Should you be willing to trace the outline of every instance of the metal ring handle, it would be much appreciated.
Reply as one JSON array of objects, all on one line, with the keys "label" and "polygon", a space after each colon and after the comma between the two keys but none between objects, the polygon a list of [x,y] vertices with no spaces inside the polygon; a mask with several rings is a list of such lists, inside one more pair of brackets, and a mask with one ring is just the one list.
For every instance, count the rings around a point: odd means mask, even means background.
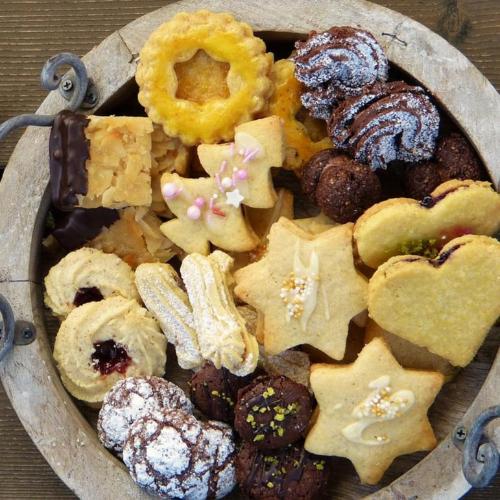
[{"label": "metal ring handle", "polygon": [[0,294],[0,312],[3,322],[3,328],[0,329],[0,363],[12,348],[14,343],[15,331],[15,320],[13,311],[9,303],[4,296]]},{"label": "metal ring handle", "polygon": [[500,404],[489,408],[482,412],[473,423],[465,439],[463,454],[463,468],[464,476],[471,485],[476,488],[483,488],[487,486],[496,474],[499,466],[499,453],[494,443],[488,440],[481,445],[481,440],[485,438],[483,432],[486,425],[493,420],[500,417]]},{"label": "metal ring handle", "polygon": [[[75,111],[81,107],[85,100],[89,86],[89,78],[85,66],[79,57],[71,53],[61,53],[50,58],[45,64],[41,73],[41,86],[48,91],[56,90],[61,85],[61,77],[57,76],[57,71],[63,66],[68,65],[75,71],[75,78],[73,82],[72,94],[67,110]],[[29,126],[41,126],[45,127],[52,126],[56,115],[23,114],[12,118],[0,125],[0,141],[6,137],[9,133],[18,128]]]}]

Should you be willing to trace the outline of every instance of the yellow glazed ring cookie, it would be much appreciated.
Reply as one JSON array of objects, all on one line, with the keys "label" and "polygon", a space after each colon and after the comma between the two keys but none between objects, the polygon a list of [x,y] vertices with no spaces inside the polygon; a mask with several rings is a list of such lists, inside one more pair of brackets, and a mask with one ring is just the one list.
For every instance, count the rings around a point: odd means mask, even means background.
[{"label": "yellow glazed ring cookie", "polygon": [[139,101],[145,107],[150,118],[156,123],[162,124],[167,135],[180,138],[185,144],[211,143],[232,140],[235,126],[249,120],[266,106],[268,98],[272,91],[272,83],[268,75],[272,65],[272,54],[266,54],[265,42],[254,36],[249,25],[237,21],[229,14],[201,11],[193,13],[181,13],[157,29],[150,37],[142,49],[136,79],[140,88]]},{"label": "yellow glazed ring cookie", "polygon": [[271,97],[266,115],[276,115],[283,119],[285,136],[287,146],[284,167],[290,169],[300,168],[314,153],[332,147],[332,142],[327,136],[326,129],[320,120],[315,119],[306,114],[302,120],[298,115],[302,107],[300,99],[302,86],[294,77],[294,63],[289,60],[279,60],[273,66],[271,75],[275,88],[274,93]]},{"label": "yellow glazed ring cookie", "polygon": [[111,296],[120,296],[131,299],[139,299],[139,295],[136,289],[134,281],[134,273],[128,264],[114,254],[107,254],[99,250],[91,248],[82,248],[68,254],[57,264],[51,268],[45,280],[45,303],[57,317],[64,318],[76,307],[89,302],[98,301]]},{"label": "yellow glazed ring cookie", "polygon": [[99,302],[93,302],[74,309],[62,323],[56,338],[54,349],[54,357],[61,375],[61,379],[66,388],[74,397],[89,403],[100,403],[104,396],[119,379],[134,376],[163,376],[166,360],[166,339],[155,320],[134,300],[130,300],[119,297],[112,297]]}]

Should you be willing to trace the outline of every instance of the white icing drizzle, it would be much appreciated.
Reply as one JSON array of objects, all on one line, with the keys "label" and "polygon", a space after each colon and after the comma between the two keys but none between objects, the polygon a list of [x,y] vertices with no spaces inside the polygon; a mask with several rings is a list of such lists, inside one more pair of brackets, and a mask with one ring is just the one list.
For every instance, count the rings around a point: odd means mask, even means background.
[{"label": "white icing drizzle", "polygon": [[373,446],[381,445],[390,441],[390,438],[386,435],[375,435],[373,439],[369,439],[363,438],[363,433],[367,428],[375,423],[389,421],[398,418],[408,411],[415,404],[415,396],[412,391],[404,389],[396,392],[392,394],[392,389],[390,386],[390,378],[387,374],[382,376],[370,382],[367,387],[375,390],[370,393],[367,398],[354,408],[352,415],[357,421],[348,425],[342,429],[342,434],[351,442]]}]

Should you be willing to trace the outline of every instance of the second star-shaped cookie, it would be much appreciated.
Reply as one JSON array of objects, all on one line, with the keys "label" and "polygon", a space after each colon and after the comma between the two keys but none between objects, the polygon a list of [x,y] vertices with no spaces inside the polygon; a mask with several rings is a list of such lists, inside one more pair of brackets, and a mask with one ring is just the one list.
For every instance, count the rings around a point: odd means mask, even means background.
[{"label": "second star-shaped cookie", "polygon": [[376,338],[366,345],[353,365],[316,364],[311,367],[311,386],[320,408],[313,425],[306,438],[305,447],[307,451],[320,455],[346,457],[352,462],[362,482],[375,485],[396,457],[404,454],[432,449],[436,444],[436,438],[427,417],[427,411],[442,386],[444,377],[440,373],[404,369],[398,364],[383,340]]},{"label": "second star-shaped cookie", "polygon": [[268,252],[264,258],[239,270],[235,275],[236,283],[235,294],[263,314],[264,346],[267,354],[272,355],[301,344],[310,344],[338,361],[344,357],[349,321],[367,307],[367,281],[354,267],[351,242],[352,234],[352,224],[340,225],[318,235],[308,234],[286,218],[282,218],[270,228]]}]

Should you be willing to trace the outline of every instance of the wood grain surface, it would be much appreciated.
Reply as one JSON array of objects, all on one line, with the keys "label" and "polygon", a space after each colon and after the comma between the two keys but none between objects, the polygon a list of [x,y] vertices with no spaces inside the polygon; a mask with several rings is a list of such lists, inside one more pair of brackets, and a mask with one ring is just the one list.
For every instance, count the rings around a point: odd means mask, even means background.
[{"label": "wood grain surface", "polygon": [[[45,94],[39,84],[39,72],[45,60],[55,53],[69,50],[81,56],[109,34],[136,18],[169,2],[162,0],[0,0],[0,122],[19,113],[35,111]],[[492,0],[387,0],[374,2],[399,11],[421,22],[440,34],[466,54],[496,87],[500,89],[500,1]],[[0,499],[44,499],[75,498],[72,494],[50,469],[22,428],[4,393],[0,387]],[[500,480],[497,476],[495,483],[485,490],[478,490],[467,495],[471,499],[499,498]],[[0,147],[0,167],[6,164],[18,136],[14,135]]]}]

